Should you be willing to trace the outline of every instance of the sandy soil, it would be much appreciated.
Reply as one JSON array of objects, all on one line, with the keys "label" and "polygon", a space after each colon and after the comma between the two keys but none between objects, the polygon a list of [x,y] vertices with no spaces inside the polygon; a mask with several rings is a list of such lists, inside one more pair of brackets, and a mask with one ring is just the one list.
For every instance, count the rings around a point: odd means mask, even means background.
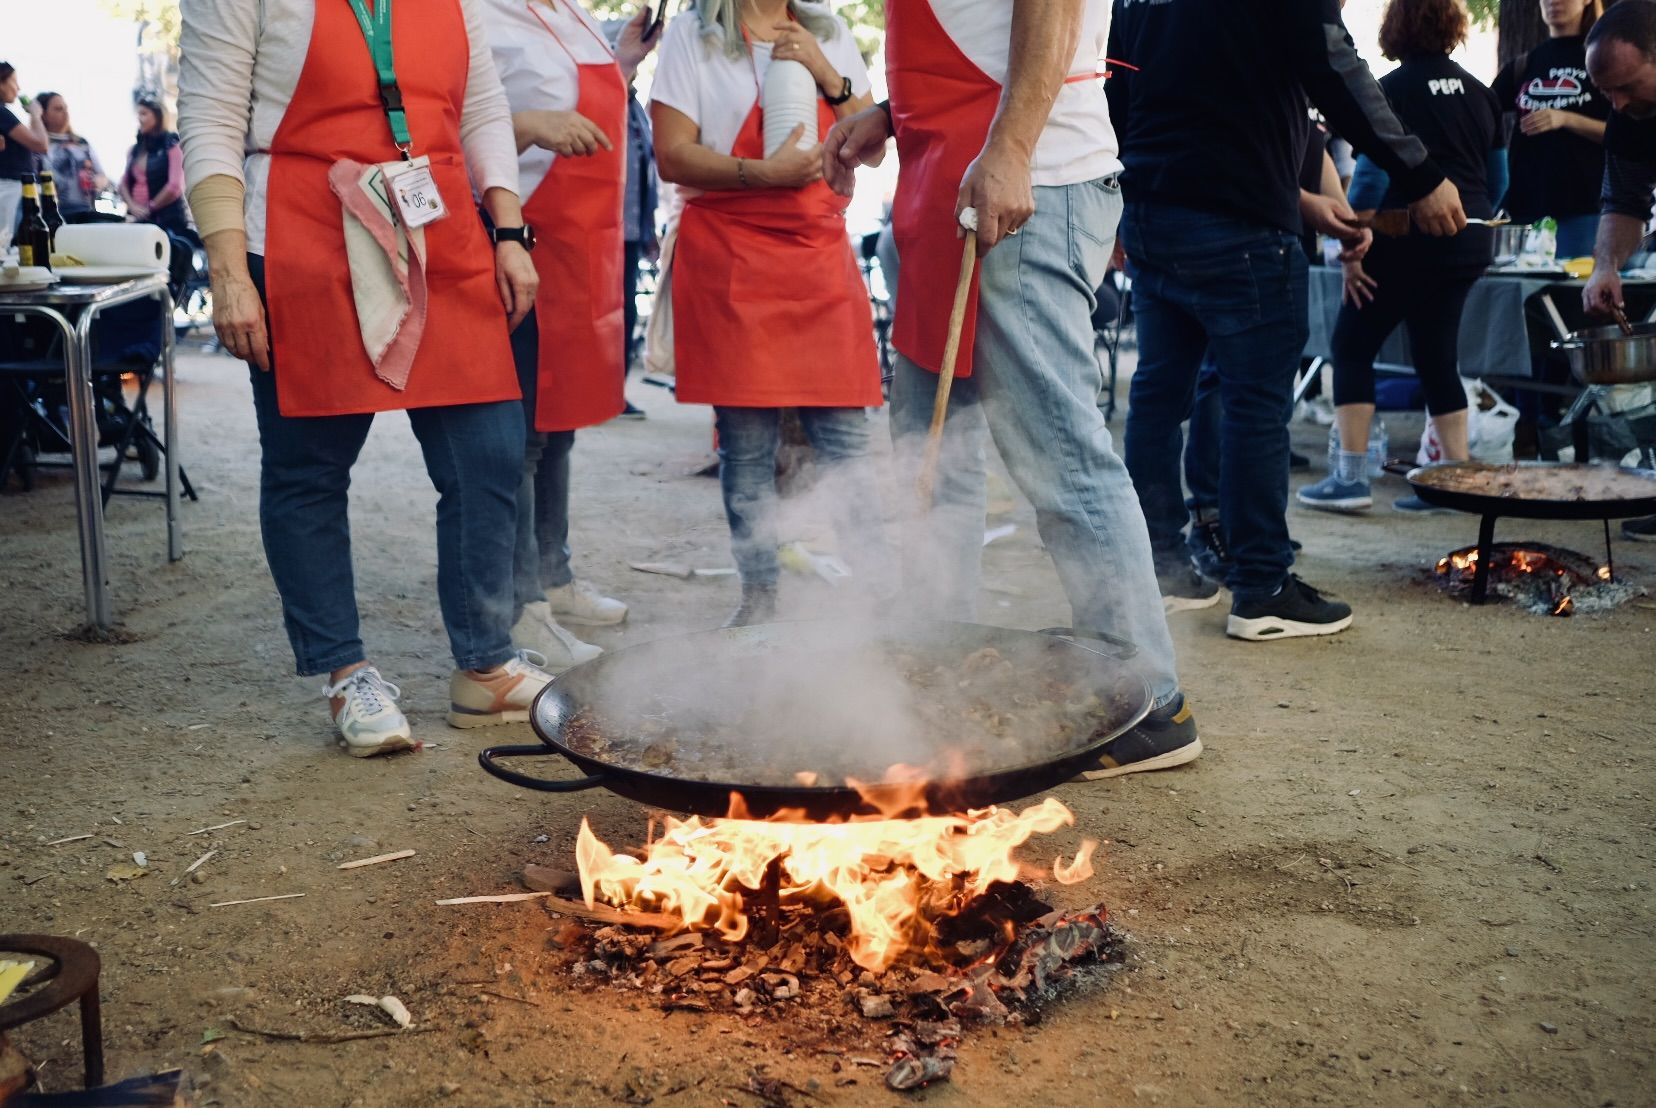
[{"label": "sandy soil", "polygon": [[[392,759],[352,761],[335,750],[315,681],[296,681],[258,539],[255,434],[242,367],[197,354],[181,367],[187,467],[204,498],[185,509],[189,557],[168,566],[158,504],[118,499],[109,510],[115,604],[130,642],[93,646],[70,637],[82,616],[70,483],[61,475],[0,500],[0,651],[10,677],[0,695],[0,929],[77,935],[100,948],[111,1076],[183,1065],[203,1083],[203,1100],[230,1105],[756,1104],[736,1088],[759,1067],[835,1104],[889,1102],[875,1070],[833,1064],[788,1023],[672,1013],[543,973],[548,918],[537,905],[435,908],[436,898],[511,890],[523,862],[567,863],[583,813],[616,844],[643,834],[644,810],[607,794],[538,797],[486,778],[472,757],[484,742],[527,741],[526,727],[462,734],[441,722],[449,663],[435,603],[431,493],[404,418],[383,417],[356,473],[359,590],[370,645],[432,750]],[[1175,636],[1209,753],[1188,769],[1058,790],[1080,824],[1042,849],[1047,858],[1088,834],[1110,840],[1095,880],[1059,895],[1071,907],[1103,898],[1132,938],[1128,972],[1059,1006],[1041,1027],[978,1034],[965,1048],[953,1082],[916,1095],[934,1105],[1006,1103],[1639,1105],[1656,1102],[1652,774],[1651,601],[1571,621],[1455,604],[1423,581],[1424,566],[1476,535],[1469,516],[1406,519],[1382,509],[1363,519],[1293,514],[1306,577],[1354,603],[1356,627],[1328,640],[1248,646],[1223,637],[1223,607],[1175,617]],[[634,606],[630,624],[596,639],[610,648],[716,624],[733,598],[730,581],[685,582],[628,571],[630,559],[728,564],[715,481],[681,475],[708,443],[707,415],[636,386],[651,419],[584,433],[578,450],[575,525],[580,570]],[[1029,629],[1066,621],[1068,612],[1023,506],[1016,536],[989,549],[985,620]],[[332,1032],[374,1024],[340,998],[362,992],[399,995],[425,1034],[331,1045],[272,1041],[231,1028]],[[77,1081],[76,1023],[65,1013],[17,1038],[57,1090]],[[1505,525],[1500,533],[1594,551],[1597,525]],[[1651,549],[1618,545],[1621,572],[1656,585]],[[417,858],[341,873],[338,861],[409,847]],[[150,873],[121,883],[106,875],[141,849]],[[304,898],[218,909],[213,902],[289,893]],[[1320,453],[1323,430],[1299,425],[1300,449]],[[199,883],[180,873],[210,849]],[[1394,442],[1419,427],[1394,418]]]}]

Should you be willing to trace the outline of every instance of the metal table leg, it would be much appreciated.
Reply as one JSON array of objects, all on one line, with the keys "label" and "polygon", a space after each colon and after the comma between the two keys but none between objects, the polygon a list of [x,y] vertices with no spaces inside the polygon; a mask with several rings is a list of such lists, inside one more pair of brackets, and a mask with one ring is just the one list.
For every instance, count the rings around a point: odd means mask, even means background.
[{"label": "metal table leg", "polygon": [[156,294],[162,316],[161,323],[163,336],[162,363],[164,374],[163,384],[165,477],[168,559],[175,562],[184,557],[179,498],[180,474],[177,435],[177,408],[175,386],[175,336],[173,316],[174,305],[170,293],[162,288]]},{"label": "metal table leg", "polygon": [[1493,542],[1493,534],[1496,517],[1492,515],[1485,515],[1481,518],[1470,604],[1479,605],[1486,604]]},{"label": "metal table leg", "polygon": [[48,306],[32,306],[30,311],[56,324],[64,341],[65,381],[79,535],[88,624],[99,630],[106,630],[113,624],[108,585],[101,484],[97,458],[98,436],[90,371],[90,333],[87,322],[92,313],[84,312],[79,322],[73,323],[62,313]]}]

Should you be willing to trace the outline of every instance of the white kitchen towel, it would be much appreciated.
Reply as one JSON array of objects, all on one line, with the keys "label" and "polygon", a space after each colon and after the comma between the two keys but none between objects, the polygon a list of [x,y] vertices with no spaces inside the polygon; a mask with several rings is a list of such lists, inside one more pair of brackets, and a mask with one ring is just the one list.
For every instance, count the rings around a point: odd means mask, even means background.
[{"label": "white kitchen towel", "polygon": [[406,229],[398,218],[382,167],[342,159],[331,168],[328,183],[342,204],[346,251],[361,338],[378,377],[397,390],[405,389],[427,318],[426,249],[424,228]]}]

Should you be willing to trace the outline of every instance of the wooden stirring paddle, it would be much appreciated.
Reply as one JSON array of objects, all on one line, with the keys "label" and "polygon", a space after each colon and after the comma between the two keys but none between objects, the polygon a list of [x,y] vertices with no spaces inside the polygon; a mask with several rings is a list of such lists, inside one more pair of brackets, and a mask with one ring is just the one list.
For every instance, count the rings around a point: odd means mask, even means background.
[{"label": "wooden stirring paddle", "polygon": [[977,258],[977,215],[975,209],[967,208],[960,213],[960,224],[968,230],[964,240],[961,265],[949,321],[949,326],[923,459],[917,482],[917,488],[922,510],[929,510],[932,505],[948,404],[952,387],[969,294]]}]

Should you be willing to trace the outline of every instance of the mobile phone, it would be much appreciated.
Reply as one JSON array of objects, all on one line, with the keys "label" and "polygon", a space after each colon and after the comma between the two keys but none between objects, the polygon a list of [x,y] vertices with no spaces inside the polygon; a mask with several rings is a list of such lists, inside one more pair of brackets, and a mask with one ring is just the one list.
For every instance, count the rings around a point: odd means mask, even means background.
[{"label": "mobile phone", "polygon": [[649,24],[643,37],[645,41],[652,41],[661,31],[665,21],[667,4],[667,0],[660,0],[653,19]]}]

